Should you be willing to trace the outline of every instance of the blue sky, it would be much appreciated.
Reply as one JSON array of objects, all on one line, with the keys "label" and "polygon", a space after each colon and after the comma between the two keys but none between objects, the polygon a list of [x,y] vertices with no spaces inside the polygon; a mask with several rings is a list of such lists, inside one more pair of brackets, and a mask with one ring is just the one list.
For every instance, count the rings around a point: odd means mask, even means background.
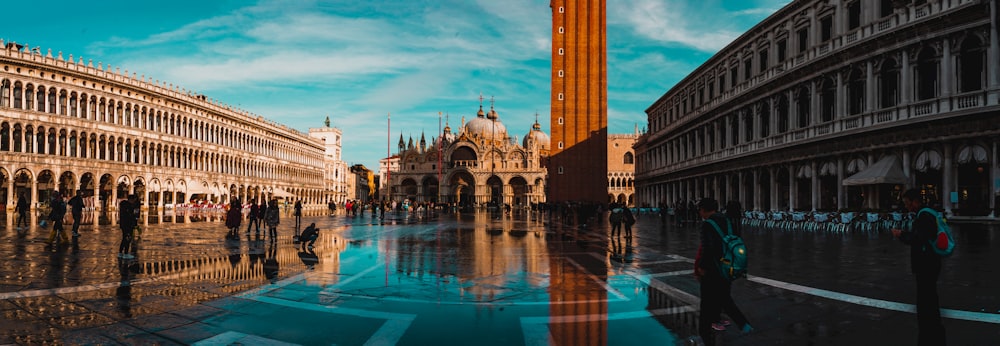
[{"label": "blue sky", "polygon": [[[222,0],[124,1],[115,0],[94,2],[60,1],[4,3],[5,16],[0,21],[0,38],[94,61],[177,85],[305,132],[311,127],[322,127],[325,117],[344,131],[344,161],[377,169],[377,160],[386,156],[386,113],[392,113],[392,147],[401,135],[418,139],[422,131],[431,136],[438,131],[438,112],[448,114],[452,128],[457,128],[463,116],[470,120],[478,109],[478,97],[495,98],[495,108],[512,136],[524,137],[538,113],[543,130],[549,131],[551,20],[549,0],[413,0],[351,1],[268,0],[252,1]],[[611,0],[607,1],[609,133],[630,133],[645,126],[645,109],[682,78],[746,30],[787,4],[790,0]]]}]

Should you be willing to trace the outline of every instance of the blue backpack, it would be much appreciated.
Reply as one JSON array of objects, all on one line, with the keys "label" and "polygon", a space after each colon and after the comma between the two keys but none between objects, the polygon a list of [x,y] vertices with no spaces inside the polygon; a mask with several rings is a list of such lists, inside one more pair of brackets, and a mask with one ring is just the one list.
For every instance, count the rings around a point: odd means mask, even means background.
[{"label": "blue backpack", "polygon": [[723,251],[723,255],[718,264],[723,278],[732,281],[747,276],[747,250],[742,238],[733,234],[731,224],[727,218],[727,233],[724,235],[718,224],[713,219],[705,219],[719,234],[722,241]]},{"label": "blue backpack", "polygon": [[933,209],[929,208],[924,208],[918,211],[918,215],[925,212],[935,217],[937,228],[937,232],[934,240],[929,240],[929,246],[935,253],[943,257],[949,256],[954,252],[955,242],[950,227],[942,215]]}]

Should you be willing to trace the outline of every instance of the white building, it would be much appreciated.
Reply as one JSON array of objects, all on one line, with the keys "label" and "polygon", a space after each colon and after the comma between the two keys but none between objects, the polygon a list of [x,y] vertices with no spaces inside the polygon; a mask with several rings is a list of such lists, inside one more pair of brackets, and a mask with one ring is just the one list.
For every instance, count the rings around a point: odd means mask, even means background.
[{"label": "white building", "polygon": [[309,128],[309,136],[321,140],[324,144],[325,149],[324,158],[324,194],[327,202],[332,201],[342,205],[348,198],[348,177],[349,175],[347,163],[342,160],[342,130],[336,127],[330,127],[329,117],[327,117],[324,128]]}]

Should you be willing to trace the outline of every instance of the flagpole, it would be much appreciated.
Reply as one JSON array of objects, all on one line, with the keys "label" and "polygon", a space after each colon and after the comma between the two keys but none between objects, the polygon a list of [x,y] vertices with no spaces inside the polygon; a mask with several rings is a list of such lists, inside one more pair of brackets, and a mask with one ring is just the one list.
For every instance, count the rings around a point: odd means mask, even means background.
[{"label": "flagpole", "polygon": [[386,184],[386,192],[385,201],[391,201],[391,182],[390,184],[391,165],[391,113],[387,113],[387,151]]},{"label": "flagpole", "polygon": [[442,169],[441,165],[442,161],[443,137],[441,123],[442,118],[442,114],[439,110],[439,123],[438,154],[438,198],[437,202],[438,204],[442,203],[441,199],[441,192],[443,184],[441,178],[442,180]]}]

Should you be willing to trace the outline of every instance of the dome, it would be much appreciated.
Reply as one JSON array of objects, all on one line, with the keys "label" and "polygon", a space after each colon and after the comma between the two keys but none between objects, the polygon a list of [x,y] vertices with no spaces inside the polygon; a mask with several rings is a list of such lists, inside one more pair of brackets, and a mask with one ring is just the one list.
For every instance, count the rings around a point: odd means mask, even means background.
[{"label": "dome", "polygon": [[466,123],[464,129],[466,134],[470,137],[478,139],[497,140],[504,140],[507,136],[507,129],[499,120],[496,111],[492,107],[488,114],[484,113],[481,104],[477,116],[477,117]]},{"label": "dome", "polygon": [[536,121],[527,135],[524,137],[522,145],[523,147],[527,148],[528,146],[529,139],[534,140],[534,142],[538,143],[540,149],[547,150],[550,148],[550,137],[545,133],[541,129],[541,125]]},{"label": "dome", "polygon": [[478,117],[473,119],[465,124],[465,131],[467,135],[473,138],[494,139],[500,140],[507,137],[507,128],[498,120],[491,120],[484,117]]}]

